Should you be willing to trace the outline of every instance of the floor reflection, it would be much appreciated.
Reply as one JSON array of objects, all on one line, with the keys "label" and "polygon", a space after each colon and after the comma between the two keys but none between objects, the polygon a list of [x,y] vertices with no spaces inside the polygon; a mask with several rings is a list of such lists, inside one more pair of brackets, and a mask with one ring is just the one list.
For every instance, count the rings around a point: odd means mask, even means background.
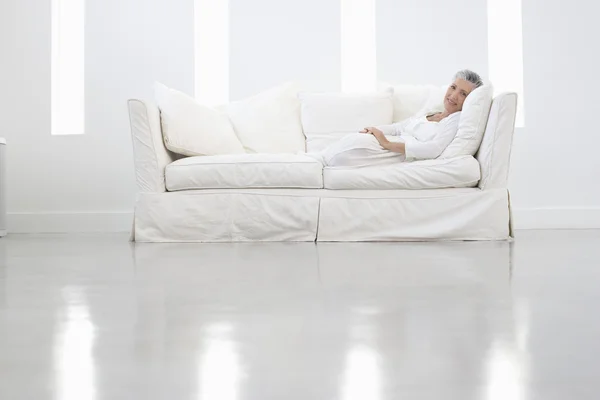
[{"label": "floor reflection", "polygon": [[198,400],[237,400],[239,395],[239,389],[241,374],[240,358],[236,344],[233,339],[234,329],[233,325],[226,323],[215,323],[208,326],[204,333],[204,343],[200,361],[200,367],[199,391]]},{"label": "floor reflection", "polygon": [[523,375],[523,364],[514,346],[497,342],[492,347],[488,362],[488,379],[486,389],[486,400],[524,400],[524,387],[526,382]]},{"label": "floor reflection", "polygon": [[600,232],[521,232],[514,244],[505,242],[417,243],[275,243],[135,245],[118,236],[5,238],[0,243],[0,400],[36,399],[77,400],[181,399],[210,400],[402,399],[429,400],[597,400],[600,389],[600,370],[596,367],[600,346],[600,318],[593,305],[600,303]]},{"label": "floor reflection", "polygon": [[528,347],[530,332],[530,324],[531,320],[530,309],[530,305],[528,300],[523,298],[518,298],[515,302],[515,307],[514,311],[515,317],[515,327],[516,343],[518,351],[526,351]]},{"label": "floor reflection", "polygon": [[7,274],[6,269],[7,271],[6,252],[6,240],[0,240],[0,310],[6,308],[7,300]]},{"label": "floor reflection", "polygon": [[63,289],[64,313],[56,335],[55,355],[57,379],[57,400],[94,400],[96,396],[95,373],[93,350],[95,339],[95,328],[90,318],[88,305],[83,291],[76,287],[67,287]]},{"label": "floor reflection", "polygon": [[361,339],[353,339],[353,343],[346,356],[344,375],[344,379],[342,383],[342,400],[362,400],[366,399],[373,400],[381,400],[381,366],[378,352],[369,343],[373,339],[363,338]]},{"label": "floor reflection", "polygon": [[[150,280],[159,282],[169,298],[190,306],[198,315],[189,314],[188,329],[197,329],[194,324],[209,315],[219,321],[204,328],[200,345],[198,395],[202,400],[254,398],[267,392],[274,398],[284,396],[283,387],[295,388],[297,397],[326,393],[326,398],[379,400],[390,398],[386,394],[390,388],[460,381],[466,376],[479,384],[476,388],[454,388],[454,398],[470,399],[490,381],[492,388],[500,372],[486,372],[490,349],[495,341],[503,339],[516,344],[510,271],[512,243],[376,243],[224,244],[203,246],[171,244],[155,246],[134,245],[138,273]],[[321,381],[321,388],[305,389],[310,381]],[[248,377],[242,379],[244,368],[248,367]],[[322,377],[336,377],[326,383]]]}]

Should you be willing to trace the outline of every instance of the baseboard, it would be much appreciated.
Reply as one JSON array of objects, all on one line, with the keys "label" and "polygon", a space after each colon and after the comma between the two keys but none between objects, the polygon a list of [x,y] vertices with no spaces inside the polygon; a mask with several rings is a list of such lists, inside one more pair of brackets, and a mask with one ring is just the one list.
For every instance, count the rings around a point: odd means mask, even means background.
[{"label": "baseboard", "polygon": [[8,213],[7,217],[9,233],[93,233],[116,232],[128,232],[132,229],[133,212],[41,212],[39,213]]},{"label": "baseboard", "polygon": [[579,208],[513,208],[513,221],[515,229],[600,229],[600,207],[583,207]]}]

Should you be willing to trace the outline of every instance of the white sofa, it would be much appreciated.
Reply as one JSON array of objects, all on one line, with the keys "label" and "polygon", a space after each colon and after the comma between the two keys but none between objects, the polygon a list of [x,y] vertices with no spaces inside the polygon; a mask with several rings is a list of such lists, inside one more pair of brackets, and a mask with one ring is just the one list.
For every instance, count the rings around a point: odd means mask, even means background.
[{"label": "white sofa", "polygon": [[470,156],[403,163],[389,167],[341,168],[323,168],[319,162],[303,154],[238,154],[186,157],[172,153],[166,149],[161,128],[161,114],[156,104],[139,100],[129,100],[129,107],[138,193],[135,205],[133,240],[143,242],[323,241],[491,240],[505,240],[512,237],[510,203],[507,181],[517,102],[516,93],[505,93],[494,98],[482,141],[475,157]]}]

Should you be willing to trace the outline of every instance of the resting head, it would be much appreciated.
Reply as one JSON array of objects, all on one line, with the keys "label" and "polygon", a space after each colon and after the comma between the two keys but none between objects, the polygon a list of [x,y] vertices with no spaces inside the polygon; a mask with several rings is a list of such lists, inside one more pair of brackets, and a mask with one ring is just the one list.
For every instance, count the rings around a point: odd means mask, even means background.
[{"label": "resting head", "polygon": [[470,93],[477,88],[483,85],[483,82],[480,76],[475,72],[468,70],[461,70],[455,74],[453,83],[449,86],[444,98],[444,106],[447,114],[452,114],[462,110],[464,102]]}]

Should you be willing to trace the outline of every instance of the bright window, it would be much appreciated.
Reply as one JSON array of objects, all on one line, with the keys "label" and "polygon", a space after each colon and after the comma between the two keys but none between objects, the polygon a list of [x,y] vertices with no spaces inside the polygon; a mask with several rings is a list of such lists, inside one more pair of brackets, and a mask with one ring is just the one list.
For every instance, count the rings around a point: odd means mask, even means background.
[{"label": "bright window", "polygon": [[213,105],[224,104],[229,101],[229,0],[195,0],[195,97],[204,104]]},{"label": "bright window", "polygon": [[367,92],[376,90],[377,68],[376,57],[375,0],[341,0],[341,84],[343,92]]},{"label": "bright window", "polygon": [[522,10],[521,0],[488,0],[488,50],[490,79],[494,85],[496,93],[507,92],[517,92],[519,104],[516,123],[518,127],[523,127],[525,122],[524,103],[523,62]]},{"label": "bright window", "polygon": [[84,48],[85,34],[84,30],[85,12],[85,0],[52,0],[51,43],[51,133],[55,135],[83,134],[85,122],[84,73]]}]

